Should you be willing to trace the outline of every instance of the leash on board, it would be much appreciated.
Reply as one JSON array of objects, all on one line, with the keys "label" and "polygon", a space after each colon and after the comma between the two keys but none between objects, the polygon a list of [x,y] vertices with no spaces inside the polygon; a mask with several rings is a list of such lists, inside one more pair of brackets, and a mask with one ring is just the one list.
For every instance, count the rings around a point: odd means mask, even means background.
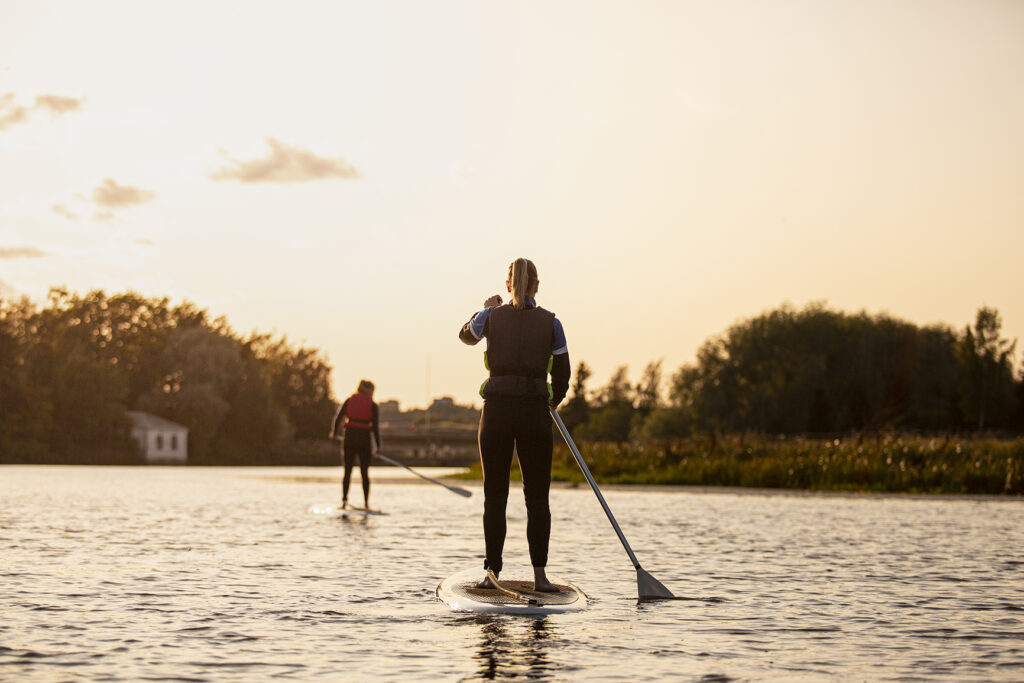
[{"label": "leash on board", "polygon": [[504,586],[499,582],[492,570],[488,568],[487,571],[487,576],[496,590],[507,596],[522,602],[532,605],[538,604],[538,602],[535,598],[531,598]]}]

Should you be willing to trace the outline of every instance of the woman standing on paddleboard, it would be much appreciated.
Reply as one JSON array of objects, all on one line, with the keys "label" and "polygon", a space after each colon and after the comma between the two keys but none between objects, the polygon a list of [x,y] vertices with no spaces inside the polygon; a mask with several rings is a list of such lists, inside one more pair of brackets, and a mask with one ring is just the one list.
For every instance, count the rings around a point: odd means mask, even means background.
[{"label": "woman standing on paddleboard", "polygon": [[[487,348],[484,358],[490,377],[479,389],[484,401],[478,436],[484,480],[484,528],[486,555],[484,566],[497,576],[502,568],[502,554],[506,531],[506,511],[511,463],[514,451],[518,454],[528,515],[527,535],[536,591],[556,591],[546,576],[550,527],[549,496],[553,443],[549,406],[557,406],[564,398],[569,386],[570,365],[564,331],[555,314],[537,306],[535,298],[539,284],[537,269],[530,260],[519,258],[510,264],[506,284],[512,302],[503,305],[499,294],[488,298],[482,309],[464,325],[459,336],[464,343],[474,345],[486,336]],[[490,579],[485,579],[479,587],[491,587]]]},{"label": "woman standing on paddleboard", "polygon": [[[370,483],[368,471],[373,455],[380,452],[381,444],[379,429],[379,410],[377,404],[373,402],[374,384],[367,380],[361,380],[356,393],[349,397],[340,407],[332,424],[330,439],[338,438],[344,428],[344,434],[342,450],[344,466],[344,475],[342,489],[342,509],[348,505],[348,496],[352,470],[357,458],[359,461],[365,509],[369,509],[368,502]],[[371,431],[376,444],[376,450],[371,452]]]}]

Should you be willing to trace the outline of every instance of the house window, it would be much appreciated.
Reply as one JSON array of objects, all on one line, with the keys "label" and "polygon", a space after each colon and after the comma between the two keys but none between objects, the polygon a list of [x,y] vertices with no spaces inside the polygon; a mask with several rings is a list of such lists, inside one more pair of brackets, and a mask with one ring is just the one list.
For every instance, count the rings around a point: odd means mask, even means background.
[{"label": "house window", "polygon": [[171,447],[170,445],[171,450],[176,451],[178,450],[178,443],[177,436],[178,435],[174,434],[171,437]]},{"label": "house window", "polygon": [[156,438],[156,449],[159,450],[163,450],[163,436],[161,435],[157,435]]}]

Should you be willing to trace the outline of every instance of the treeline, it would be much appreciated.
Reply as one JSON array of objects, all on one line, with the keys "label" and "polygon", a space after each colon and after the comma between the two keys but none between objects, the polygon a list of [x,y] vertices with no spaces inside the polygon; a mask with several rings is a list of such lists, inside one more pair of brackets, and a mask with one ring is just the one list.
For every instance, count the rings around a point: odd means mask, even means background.
[{"label": "treeline", "polygon": [[1016,342],[1001,338],[1001,318],[996,310],[982,307],[974,322],[960,331],[941,325],[921,327],[886,315],[848,314],[813,304],[799,311],[786,306],[740,322],[701,346],[695,363],[682,366],[668,381],[664,391],[661,360],[647,365],[638,384],[629,383],[626,366],[618,368],[607,385],[593,392],[586,387],[592,372],[583,361],[577,367],[570,398],[559,411],[570,428],[581,440],[640,443],[705,434],[714,440],[716,434],[835,435],[893,432],[955,433],[1024,430],[1024,372],[1015,375],[1013,356]]},{"label": "treeline", "polygon": [[0,462],[137,463],[127,410],[137,408],[188,426],[190,464],[263,464],[288,461],[303,440],[322,439],[336,408],[329,389],[330,367],[318,350],[291,346],[285,338],[255,333],[241,337],[221,318],[211,319],[208,313],[187,302],[172,307],[167,298],[155,299],[128,292],[109,296],[98,290],[82,296],[54,288],[41,309],[26,298],[17,301],[0,299]]}]

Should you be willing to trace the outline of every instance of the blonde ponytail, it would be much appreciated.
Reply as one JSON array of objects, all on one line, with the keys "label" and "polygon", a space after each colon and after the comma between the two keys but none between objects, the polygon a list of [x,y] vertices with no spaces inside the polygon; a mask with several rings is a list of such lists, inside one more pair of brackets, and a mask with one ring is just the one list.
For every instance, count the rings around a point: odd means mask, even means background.
[{"label": "blonde ponytail", "polygon": [[526,299],[531,293],[535,292],[538,281],[537,269],[531,260],[518,258],[509,265],[508,284],[511,291],[513,308],[524,309],[526,305]]}]

